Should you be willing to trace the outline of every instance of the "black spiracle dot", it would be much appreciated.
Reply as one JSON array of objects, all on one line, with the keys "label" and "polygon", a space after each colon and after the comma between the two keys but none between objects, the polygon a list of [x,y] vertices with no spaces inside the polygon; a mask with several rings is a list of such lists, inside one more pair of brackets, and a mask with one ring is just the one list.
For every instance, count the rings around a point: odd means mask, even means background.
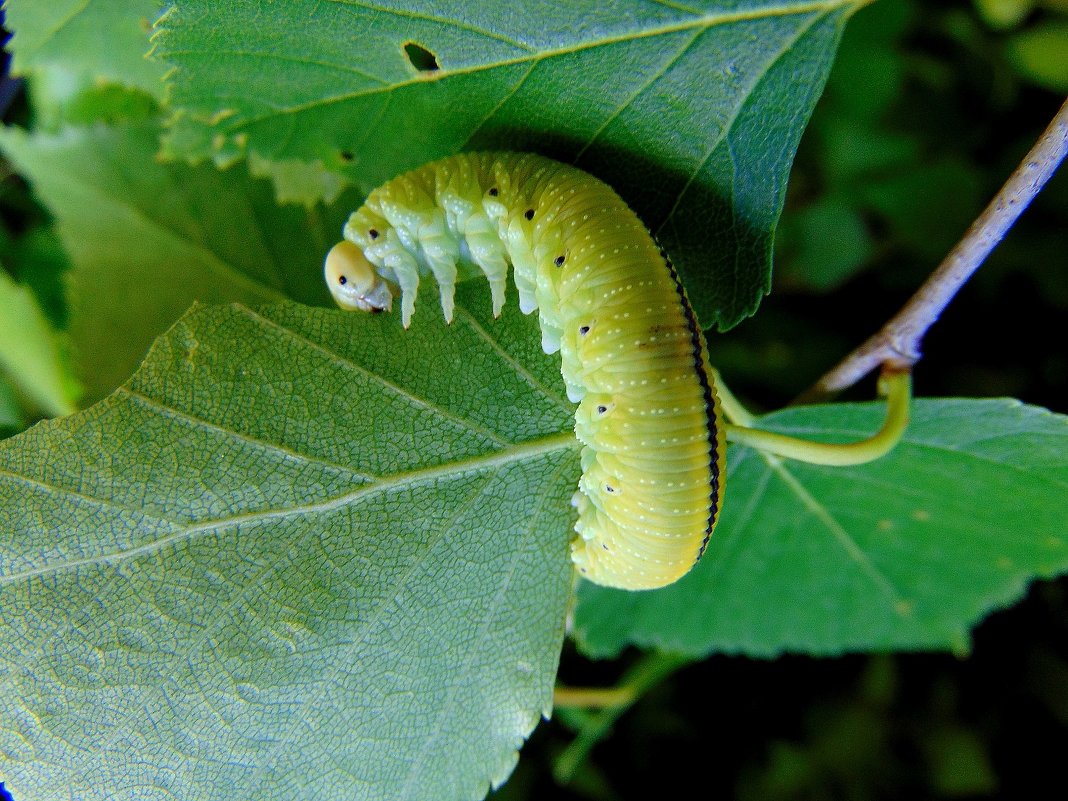
[{"label": "black spiracle dot", "polygon": [[565,256],[560,254],[554,261],[555,266],[560,267],[565,263]]},{"label": "black spiracle dot", "polygon": [[534,215],[534,209],[531,208],[526,210],[524,214],[525,219],[529,221],[533,219]]},{"label": "black spiracle dot", "polygon": [[583,326],[579,328],[579,334],[584,336],[589,333],[590,328],[589,326]]},{"label": "black spiracle dot", "polygon": [[610,485],[606,484],[605,487],[605,491],[609,493],[613,493],[615,492],[615,488]]},{"label": "black spiracle dot", "polygon": [[372,228],[368,232],[369,237],[373,240],[377,239],[380,235],[378,230]]},{"label": "black spiracle dot", "polygon": [[603,405],[598,405],[597,410],[599,414],[605,414],[607,411],[607,407]]},{"label": "black spiracle dot", "polygon": [[499,195],[499,191],[497,187],[493,187],[488,190],[488,192],[489,196],[493,197],[497,197]]}]

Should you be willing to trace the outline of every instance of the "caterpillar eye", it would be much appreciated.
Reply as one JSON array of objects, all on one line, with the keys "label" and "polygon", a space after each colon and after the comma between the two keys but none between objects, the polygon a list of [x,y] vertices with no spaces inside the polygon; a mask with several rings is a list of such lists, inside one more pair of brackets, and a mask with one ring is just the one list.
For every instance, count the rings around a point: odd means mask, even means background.
[{"label": "caterpillar eye", "polygon": [[348,280],[346,276],[345,275],[341,275],[338,279],[338,283],[343,286],[347,284]]}]

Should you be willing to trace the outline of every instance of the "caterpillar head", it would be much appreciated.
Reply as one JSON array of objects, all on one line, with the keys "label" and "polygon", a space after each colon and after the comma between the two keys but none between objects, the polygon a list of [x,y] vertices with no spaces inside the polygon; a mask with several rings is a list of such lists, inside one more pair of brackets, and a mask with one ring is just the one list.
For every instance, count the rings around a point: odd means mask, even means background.
[{"label": "caterpillar head", "polygon": [[342,240],[331,249],[325,258],[324,271],[326,282],[335,301],[342,309],[375,312],[392,309],[392,294],[386,281],[376,273],[374,268],[357,245],[347,240]]}]

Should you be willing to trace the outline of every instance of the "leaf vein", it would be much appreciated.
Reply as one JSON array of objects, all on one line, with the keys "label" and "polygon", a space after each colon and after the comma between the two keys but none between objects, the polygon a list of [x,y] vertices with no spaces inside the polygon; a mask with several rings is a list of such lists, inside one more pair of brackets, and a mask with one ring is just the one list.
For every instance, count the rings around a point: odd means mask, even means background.
[{"label": "leaf vein", "polygon": [[597,140],[604,131],[628,108],[644,93],[670,70],[694,44],[703,33],[703,29],[698,29],[683,45],[664,62],[658,70],[632,92],[630,96],[609,115],[593,133],[585,144],[576,155],[573,161],[577,162],[582,156]]},{"label": "leaf vein", "polygon": [[574,405],[569,403],[564,397],[559,395],[546,386],[540,381],[523,365],[503,349],[498,341],[489,335],[469,310],[457,303],[455,308],[465,319],[474,332],[481,338],[527,383],[536,390],[542,393],[545,397],[570,415],[574,415]]},{"label": "leaf vein", "polygon": [[[702,158],[690,175],[678,195],[665,220],[673,220],[676,212],[690,187],[724,140],[728,137],[735,123],[754,92],[750,91],[745,93],[741,103],[734,107],[721,128],[720,133],[710,144]],[[768,66],[753,82],[753,88],[757,86],[770,69],[823,17],[819,14],[813,14],[807,24],[799,27],[794,36],[783,42],[778,51],[766,62]],[[826,12],[839,7],[845,3],[814,3],[803,11],[795,12],[799,14],[822,10]],[[663,223],[657,230],[657,235],[663,227]],[[736,212],[732,205],[732,215]]]},{"label": "leaf vein", "polygon": [[879,570],[844,527],[807,489],[798,478],[789,471],[778,457],[762,454],[769,466],[798,498],[801,502],[827,529],[845,552],[878,587],[893,600],[893,611],[899,616],[905,616],[910,607],[903,594],[894,584],[889,577]]},{"label": "leaf vein", "polygon": [[[76,6],[49,31],[40,42],[35,52],[39,52],[65,28],[88,8],[92,0],[83,0],[80,5]],[[28,61],[32,61],[32,56],[25,54],[22,56]]]},{"label": "leaf vein", "polygon": [[[137,509],[126,506],[111,500],[86,494],[76,489],[57,485],[13,472],[4,468],[0,468],[0,479],[6,479],[47,492],[86,501],[99,507],[113,509],[122,513],[139,515],[143,519],[161,525],[170,527],[186,525],[183,521],[163,516],[148,514],[141,509]],[[4,583],[4,578],[0,576],[0,584]]]},{"label": "leaf vein", "polygon": [[308,464],[317,464],[365,480],[379,480],[380,476],[356,470],[322,458],[309,455],[276,443],[254,437],[243,432],[228,428],[167,404],[124,385],[117,388],[116,394],[124,394],[132,400],[166,418],[181,422],[186,422],[198,428],[208,429],[261,449],[275,453],[287,460],[293,460]]},{"label": "leaf vein", "polygon": [[[382,596],[367,620],[358,625],[351,638],[344,642],[336,643],[333,648],[351,648],[359,643],[361,638],[375,628],[393,602],[398,598],[410,579],[454,526],[457,521],[472,508],[496,476],[497,472],[491,472],[474,488],[468,496],[444,522],[441,527],[427,543]],[[327,678],[332,682],[343,664],[342,660],[334,660],[330,669],[321,673],[312,684],[320,694],[323,687],[328,685]],[[294,727],[300,720],[295,718],[286,728],[286,732],[273,742],[269,757],[284,745],[289,743]],[[256,771],[249,779],[249,787],[253,789],[262,774],[272,763],[271,758],[262,760]]]},{"label": "leaf vein", "polygon": [[400,488],[443,478],[452,478],[563,450],[576,450],[579,444],[573,433],[569,431],[510,446],[488,455],[467,458],[397,474],[381,481],[364,484],[355,489],[323,500],[280,509],[259,510],[191,524],[176,523],[180,528],[172,533],[137,547],[44,565],[0,578],[0,586],[43,575],[76,569],[87,565],[116,563],[158,551],[176,542],[192,538],[200,534],[237,526],[330,512],[374,494],[392,491]]},{"label": "leaf vein", "polygon": [[[466,681],[473,660],[477,652],[476,648],[469,648],[458,671],[436,716],[432,734],[424,739],[418,754],[414,757],[403,787],[398,795],[402,798],[411,798],[410,791],[417,777],[423,770],[422,763],[433,745],[445,730],[445,722],[452,716],[458,690],[462,687],[470,687],[470,683]],[[512,561],[504,579],[500,584],[492,603],[486,605],[485,612],[474,638],[477,642],[484,640],[486,632],[503,602],[504,595],[514,580],[520,558],[524,552],[521,548],[515,548],[513,554]],[[542,496],[541,501],[530,518],[523,541],[529,540],[548,501],[548,497]],[[556,470],[547,486],[554,486],[565,466],[561,466]]]},{"label": "leaf vein", "polygon": [[[108,207],[123,211],[142,224],[152,232],[145,237],[150,242],[155,235],[188,247],[202,258],[205,268],[242,288],[256,292],[265,300],[281,300],[285,297],[278,289],[253,278],[235,266],[225,261],[203,243],[194,240],[182,232],[147,214],[142,209],[123,199],[129,196],[122,193],[105,193],[102,189],[82,183],[81,189],[91,204],[102,207]],[[77,191],[78,185],[70,183],[67,191]],[[156,250],[165,250],[157,244]]]},{"label": "leaf vein", "polygon": [[259,115],[237,118],[223,131],[230,133],[285,113],[296,113],[339,103],[382,92],[391,92],[410,85],[445,79],[453,76],[476,73],[499,68],[520,65],[532,60],[539,61],[596,48],[698,28],[705,29],[715,26],[771,17],[801,15],[822,11],[827,12],[853,4],[851,0],[814,0],[770,9],[746,9],[730,13],[711,14],[689,21],[645,29],[625,35],[607,36],[579,44],[548,49],[525,56],[479,64],[468,67],[442,71],[429,77],[424,73],[380,88],[356,90],[287,107],[274,109]]},{"label": "leaf vein", "polygon": [[331,361],[347,370],[366,376],[392,393],[416,406],[432,412],[466,431],[484,436],[497,445],[508,445],[507,441],[488,429],[463,418],[426,399],[421,397],[406,389],[387,380],[364,367],[272,320],[259,314],[249,307],[238,304],[238,308],[244,313],[307,348],[328,357]]},{"label": "leaf vein", "polygon": [[268,60],[309,66],[320,67],[337,72],[344,72],[354,74],[384,86],[389,86],[387,80],[362,70],[340,63],[325,62],[305,57],[291,56],[280,53],[275,49],[268,52],[264,52],[253,50],[236,50],[219,48],[210,50],[210,54],[202,50],[190,49],[167,50],[168,58],[175,56],[191,56],[210,55],[215,57],[222,56],[230,56],[242,58]]},{"label": "leaf vein", "polygon": [[338,5],[359,7],[375,12],[410,19],[421,20],[468,32],[511,45],[519,49],[530,51],[535,50],[529,45],[499,33],[468,24],[446,17],[440,17],[428,14],[382,6],[367,2],[357,2],[357,0],[325,0]]},{"label": "leaf vein", "polygon": [[515,83],[508,92],[506,92],[490,111],[475,125],[463,144],[458,150],[462,151],[467,148],[470,142],[477,134],[500,110],[518,91],[523,85],[539,63],[542,63],[538,60],[533,60],[528,68]]}]

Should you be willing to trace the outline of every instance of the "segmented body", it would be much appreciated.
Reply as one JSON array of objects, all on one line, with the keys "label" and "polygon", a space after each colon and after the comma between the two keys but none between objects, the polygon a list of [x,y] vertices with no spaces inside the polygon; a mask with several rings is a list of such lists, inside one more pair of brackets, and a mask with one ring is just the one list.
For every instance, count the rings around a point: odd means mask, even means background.
[{"label": "segmented body", "polygon": [[[371,193],[365,204],[350,217],[344,233],[382,278],[400,286],[403,323],[410,322],[421,276],[434,276],[446,318],[451,320],[455,282],[480,274],[489,280],[494,314],[503,307],[508,266],[512,267],[523,313],[539,310],[544,350],[561,352],[563,377],[570,400],[577,402],[575,431],[582,444],[582,475],[575,501],[579,514],[571,556],[582,574],[595,583],[631,589],[659,588],[682,577],[700,557],[716,522],[723,487],[725,447],[705,341],[676,272],[639,219],[609,186],[580,170],[536,155],[510,153],[472,153],[440,160],[398,177]],[[347,281],[335,270],[330,280],[339,285]]]}]

